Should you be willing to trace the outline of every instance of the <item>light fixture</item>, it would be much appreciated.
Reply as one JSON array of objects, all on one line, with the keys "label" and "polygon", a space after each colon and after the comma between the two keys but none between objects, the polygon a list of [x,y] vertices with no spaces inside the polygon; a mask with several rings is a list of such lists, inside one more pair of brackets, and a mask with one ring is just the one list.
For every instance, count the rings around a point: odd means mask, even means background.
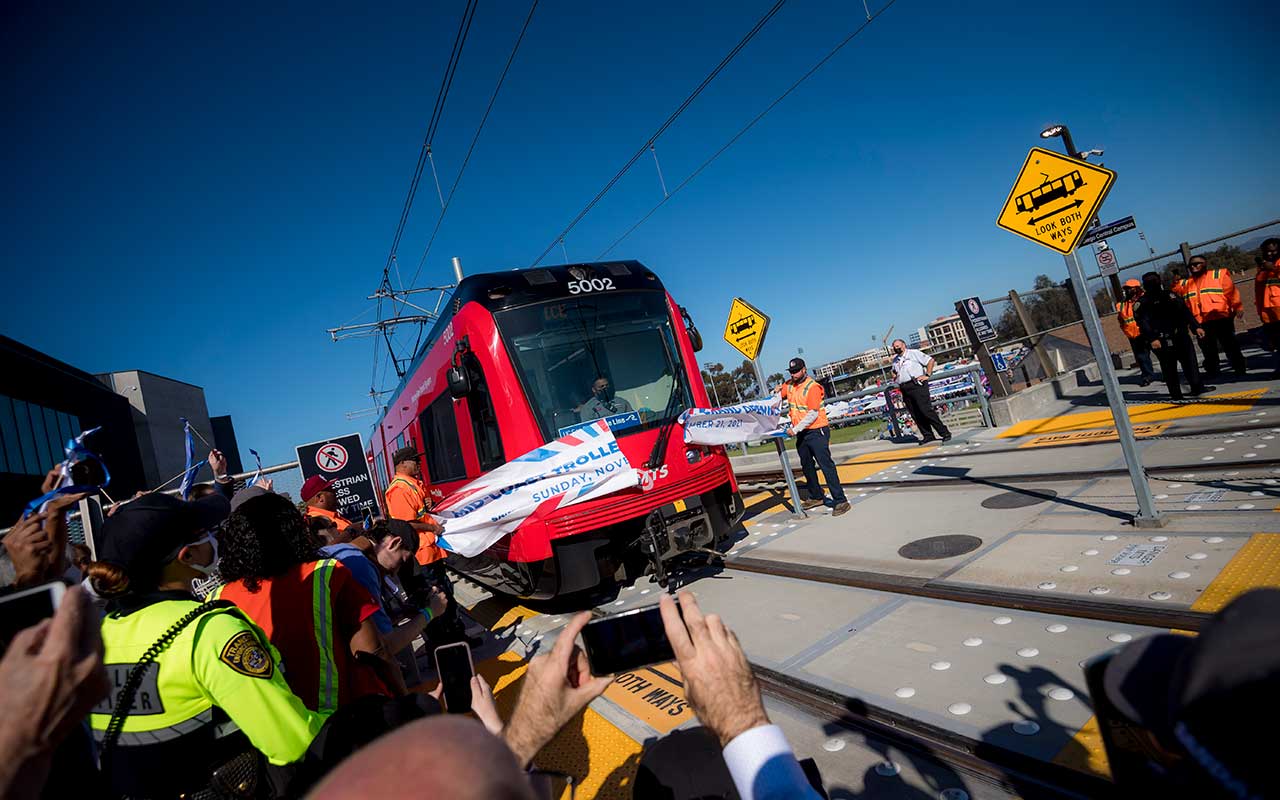
[{"label": "light fixture", "polygon": [[1062,135],[1066,128],[1064,125],[1059,124],[1055,124],[1047,127],[1040,132],[1040,137],[1046,139],[1057,137]]}]

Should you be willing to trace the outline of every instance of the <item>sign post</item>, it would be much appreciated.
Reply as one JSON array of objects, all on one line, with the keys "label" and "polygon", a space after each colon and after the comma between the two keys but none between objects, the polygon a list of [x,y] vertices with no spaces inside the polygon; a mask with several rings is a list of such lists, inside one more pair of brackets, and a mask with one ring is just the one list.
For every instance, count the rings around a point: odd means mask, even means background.
[{"label": "sign post", "polygon": [[1085,232],[1084,224],[1093,218],[1115,180],[1113,171],[1039,148],[1032,148],[997,219],[998,226],[1041,245],[1062,253],[1109,403],[1139,509],[1132,521],[1137,528],[1162,527],[1166,521],[1156,509],[1122,393],[1112,365],[1101,324],[1075,249]]},{"label": "sign post", "polygon": [[[1004,374],[995,368],[989,348],[986,342],[997,337],[996,333],[990,323],[980,299],[976,297],[955,301],[955,308],[972,346],[974,355],[978,360],[987,376],[994,395],[999,398],[1010,395],[1009,385]],[[983,329],[979,330],[978,324],[984,325]]]},{"label": "sign post", "polygon": [[[804,518],[808,516],[802,505],[797,485],[792,470],[789,465],[782,437],[775,437],[774,440],[786,484],[793,503],[793,512],[797,517]],[[761,392],[764,396],[768,391],[758,359],[753,359],[752,363]]]},{"label": "sign post", "polygon": [[356,433],[301,445],[295,448],[301,473],[304,480],[316,475],[333,482],[333,490],[337,496],[338,512],[351,521],[356,522],[367,513],[380,514],[376,487],[371,478],[360,435]]}]

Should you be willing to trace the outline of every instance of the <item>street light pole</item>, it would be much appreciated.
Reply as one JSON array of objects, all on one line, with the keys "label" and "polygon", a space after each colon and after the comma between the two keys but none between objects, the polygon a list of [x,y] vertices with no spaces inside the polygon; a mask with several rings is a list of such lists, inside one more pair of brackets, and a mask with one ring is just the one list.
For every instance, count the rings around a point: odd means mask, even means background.
[{"label": "street light pole", "polygon": [[[1075,160],[1083,160],[1082,155],[1076,148],[1068,126],[1061,124],[1053,124],[1041,131],[1040,135],[1042,139],[1061,138],[1068,157]],[[1108,277],[1113,298],[1118,302],[1124,297],[1118,274],[1113,274]],[[1101,223],[1098,214],[1101,208],[1099,204],[1088,228],[1096,227]],[[1091,303],[1092,298],[1088,298]]]}]

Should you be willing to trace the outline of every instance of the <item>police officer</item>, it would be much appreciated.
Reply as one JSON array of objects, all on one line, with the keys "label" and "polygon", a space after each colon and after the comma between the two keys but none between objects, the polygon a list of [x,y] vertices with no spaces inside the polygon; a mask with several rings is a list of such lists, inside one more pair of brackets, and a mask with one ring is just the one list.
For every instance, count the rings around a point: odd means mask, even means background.
[{"label": "police officer", "polygon": [[1142,376],[1140,386],[1148,386],[1155,379],[1150,348],[1142,335],[1135,316],[1136,306],[1142,296],[1141,283],[1135,279],[1126,280],[1123,289],[1123,300],[1116,305],[1118,323],[1122,331],[1129,341]]},{"label": "police officer", "polygon": [[[88,567],[93,590],[113,604],[100,629],[112,691],[92,712],[89,722],[100,745],[100,762],[115,795],[157,798],[213,792],[266,778],[261,759],[278,766],[301,761],[325,722],[292,693],[281,672],[277,654],[260,631],[230,604],[218,601],[202,604],[192,593],[192,582],[209,574],[217,566],[217,543],[212,530],[229,515],[229,502],[217,493],[191,502],[152,492],[124,506],[104,522],[98,561]],[[238,730],[225,736],[221,731],[229,720]]]},{"label": "police officer", "polygon": [[802,504],[807,509],[826,504],[814,461],[821,467],[832,496],[833,506],[832,516],[840,516],[851,508],[840,484],[838,474],[829,450],[830,428],[823,402],[825,391],[819,383],[808,376],[805,361],[794,357],[789,364],[790,381],[784,382],[777,391],[789,407],[790,424],[788,432],[796,438],[796,447],[806,481],[806,493],[809,499]]},{"label": "police officer", "polygon": [[1198,395],[1215,387],[1204,385],[1201,380],[1191,339],[1191,331],[1199,338],[1203,338],[1206,332],[1197,322],[1186,305],[1175,292],[1164,289],[1159,273],[1147,272],[1142,279],[1144,295],[1136,310],[1136,318],[1142,334],[1157,356],[1172,399],[1180,401],[1183,397],[1178,375],[1178,363],[1182,365],[1192,395]]}]

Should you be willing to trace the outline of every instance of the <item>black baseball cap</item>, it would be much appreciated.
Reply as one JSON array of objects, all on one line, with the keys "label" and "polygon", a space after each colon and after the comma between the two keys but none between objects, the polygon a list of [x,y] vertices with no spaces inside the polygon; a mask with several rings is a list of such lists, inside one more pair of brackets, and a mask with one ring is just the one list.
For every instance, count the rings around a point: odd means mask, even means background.
[{"label": "black baseball cap", "polygon": [[392,458],[393,463],[393,467],[404,461],[417,461],[419,457],[419,453],[414,447],[404,447],[395,451]]},{"label": "black baseball cap", "polygon": [[204,533],[225,521],[230,514],[230,502],[217,492],[190,502],[162,493],[150,493],[127,503],[104,521],[101,537],[103,541],[97,550],[98,560],[119,566],[132,579],[149,576],[174,557],[181,548],[203,537]]},{"label": "black baseball cap", "polygon": [[1208,621],[1196,637],[1168,633],[1145,638],[1126,646],[1107,663],[1103,684],[1108,699],[1132,722],[1150,730],[1166,748],[1183,755],[1193,778],[1213,787],[1211,797],[1219,794],[1246,797],[1280,796],[1280,774],[1273,768],[1274,746],[1270,737],[1260,733],[1280,715],[1280,598],[1280,589],[1262,589],[1243,594]]},{"label": "black baseball cap", "polygon": [[790,360],[788,367],[789,373],[797,373],[806,368],[806,362],[801,358],[797,357]]}]

